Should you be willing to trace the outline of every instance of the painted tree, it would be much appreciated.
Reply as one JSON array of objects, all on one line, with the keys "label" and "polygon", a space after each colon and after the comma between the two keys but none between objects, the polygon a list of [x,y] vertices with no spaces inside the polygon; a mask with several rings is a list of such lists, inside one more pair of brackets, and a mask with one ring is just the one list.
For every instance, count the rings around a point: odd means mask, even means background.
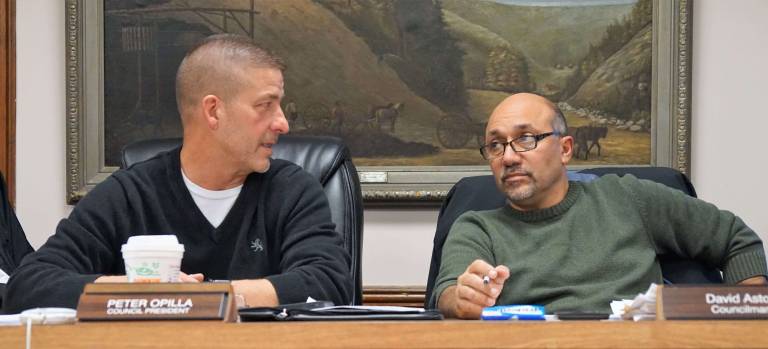
[{"label": "painted tree", "polygon": [[530,86],[530,80],[527,61],[523,55],[518,53],[509,45],[504,44],[494,47],[490,52],[485,71],[484,89],[512,92],[517,92],[529,90]]},{"label": "painted tree", "polygon": [[424,1],[400,0],[395,2],[395,15],[398,26],[400,54],[407,63],[408,68],[398,70],[398,75],[419,95],[446,111],[455,112],[465,112],[467,107],[467,97],[463,77],[462,63],[464,52],[459,48],[455,39],[449,34],[442,16],[442,11],[440,3],[436,1]]}]

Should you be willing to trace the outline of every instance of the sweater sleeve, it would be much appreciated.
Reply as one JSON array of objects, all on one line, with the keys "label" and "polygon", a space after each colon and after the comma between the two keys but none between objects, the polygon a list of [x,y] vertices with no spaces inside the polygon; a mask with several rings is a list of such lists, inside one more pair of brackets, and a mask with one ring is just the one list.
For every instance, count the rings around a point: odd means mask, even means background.
[{"label": "sweater sleeve", "polygon": [[338,305],[351,303],[353,283],[350,272],[350,256],[343,247],[342,239],[331,219],[329,204],[320,184],[316,179],[295,165],[278,172],[270,186],[270,194],[267,199],[268,210],[267,219],[272,221],[268,226],[276,233],[281,235],[281,257],[278,274],[266,277],[274,285],[280,304],[304,302],[310,297],[319,300],[329,300]]},{"label": "sweater sleeve", "polygon": [[120,259],[119,248],[122,241],[115,241],[115,227],[125,220],[120,213],[126,212],[127,205],[121,187],[114,178],[110,177],[96,187],[77,204],[69,217],[62,220],[58,225],[55,232],[39,250],[28,255],[12,275],[8,284],[4,304],[5,312],[16,313],[33,307],[62,307],[75,308],[85,284],[92,282],[103,274],[123,274],[122,270],[117,270],[122,265],[115,259]]},{"label": "sweater sleeve", "polygon": [[429,296],[429,308],[437,308],[437,303],[443,291],[450,286],[456,285],[458,277],[463,274],[469,265],[477,259],[483,260],[493,265],[496,264],[493,252],[491,239],[478,215],[472,210],[461,215],[452,226],[442,250],[442,257],[439,272],[437,276],[433,293]]},{"label": "sweater sleeve", "polygon": [[670,254],[693,259],[712,267],[719,267],[723,272],[725,282],[730,284],[737,283],[748,278],[761,275],[768,275],[762,241],[742,220],[731,212],[719,209],[714,205],[654,182],[625,177],[620,181],[632,191],[642,212],[648,233],[658,254]]}]

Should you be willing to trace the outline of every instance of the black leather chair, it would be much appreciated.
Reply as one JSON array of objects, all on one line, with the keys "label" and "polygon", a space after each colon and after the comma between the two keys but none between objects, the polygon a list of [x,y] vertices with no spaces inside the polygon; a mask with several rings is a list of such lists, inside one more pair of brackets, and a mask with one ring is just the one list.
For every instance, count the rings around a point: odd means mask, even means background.
[{"label": "black leather chair", "polygon": [[[463,213],[470,210],[488,210],[497,208],[506,204],[504,195],[497,189],[492,175],[466,177],[457,182],[449,192],[443,203],[439,214],[435,236],[433,242],[433,249],[425,296],[425,307],[429,307],[429,302],[440,267],[443,246],[453,222]],[[605,167],[603,168],[585,169],[575,173],[569,172],[570,180],[590,180],[589,175],[601,176],[607,174],[616,174],[620,176],[631,174],[639,178],[651,180],[682,191],[696,198],[696,193],[693,186],[686,176],[674,169],[662,167]],[[701,284],[706,283],[723,283],[720,270],[713,269],[692,260],[682,259],[675,256],[659,256],[663,277],[667,283]]]},{"label": "black leather chair", "polygon": [[[329,202],[332,218],[336,226],[336,230],[342,235],[345,246],[351,257],[351,273],[354,283],[353,304],[362,304],[362,296],[361,259],[363,230],[363,213],[361,189],[359,179],[349,151],[340,139],[332,137],[306,136],[282,135],[273,149],[273,158],[283,159],[296,163],[318,179],[322,185]],[[182,144],[180,138],[173,139],[160,139],[140,141],[125,146],[122,151],[122,168],[126,168],[135,163],[146,160],[161,152],[170,150]]]},{"label": "black leather chair", "polygon": [[[8,199],[6,187],[6,183],[4,177],[0,173],[0,268],[9,275],[13,272],[20,263],[23,257],[33,251],[32,247],[29,243],[14,211]],[[2,307],[2,302],[5,292],[5,283],[0,284],[0,310]]]}]

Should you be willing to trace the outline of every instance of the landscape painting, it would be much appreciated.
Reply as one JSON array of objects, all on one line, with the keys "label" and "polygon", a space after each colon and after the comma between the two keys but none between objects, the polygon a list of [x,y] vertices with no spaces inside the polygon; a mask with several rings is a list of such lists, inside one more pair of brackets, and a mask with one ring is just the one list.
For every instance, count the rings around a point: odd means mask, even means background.
[{"label": "landscape painting", "polygon": [[204,36],[226,32],[244,35],[283,58],[288,67],[285,73],[286,92],[283,108],[293,134],[330,135],[344,138],[358,167],[486,166],[477,149],[484,143],[484,126],[495,104],[514,92],[535,92],[555,101],[564,112],[576,145],[575,165],[652,165],[652,94],[653,2],[649,0],[105,0],[103,5],[104,165],[119,166],[121,147],[136,140],[182,136],[174,94],[175,72],[185,52]]}]

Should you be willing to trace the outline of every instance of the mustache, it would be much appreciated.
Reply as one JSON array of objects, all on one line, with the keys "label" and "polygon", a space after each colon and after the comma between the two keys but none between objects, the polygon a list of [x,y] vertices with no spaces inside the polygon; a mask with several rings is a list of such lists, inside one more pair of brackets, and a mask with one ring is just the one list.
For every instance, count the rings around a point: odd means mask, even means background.
[{"label": "mustache", "polygon": [[272,137],[268,137],[261,142],[263,143],[269,143],[274,144],[278,143],[279,136],[277,135],[276,135]]},{"label": "mustache", "polygon": [[511,176],[520,175],[531,176],[531,172],[525,169],[520,166],[512,166],[510,167],[505,167],[503,172],[502,179],[505,179]]}]

